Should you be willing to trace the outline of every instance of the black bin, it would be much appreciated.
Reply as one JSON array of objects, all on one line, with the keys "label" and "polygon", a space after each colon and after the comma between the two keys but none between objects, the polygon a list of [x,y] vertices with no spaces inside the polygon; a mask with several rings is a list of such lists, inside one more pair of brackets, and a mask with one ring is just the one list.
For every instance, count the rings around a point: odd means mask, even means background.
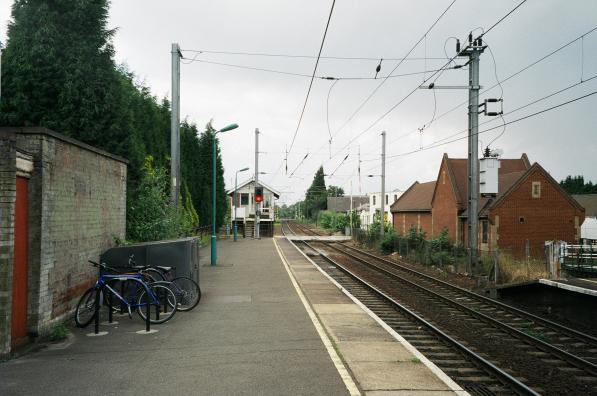
[{"label": "black bin", "polygon": [[124,268],[128,268],[129,257],[134,253],[134,259],[137,265],[160,266],[168,266],[173,267],[173,272],[174,276],[187,276],[199,283],[199,254],[200,242],[198,237],[191,237],[173,240],[153,241],[111,248],[104,252],[100,257],[100,261],[111,267]]}]

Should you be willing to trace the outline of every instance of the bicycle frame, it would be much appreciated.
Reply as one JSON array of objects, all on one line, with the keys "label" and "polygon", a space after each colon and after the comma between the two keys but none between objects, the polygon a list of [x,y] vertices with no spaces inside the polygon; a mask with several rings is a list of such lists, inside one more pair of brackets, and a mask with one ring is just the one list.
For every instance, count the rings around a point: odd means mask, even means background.
[{"label": "bicycle frame", "polygon": [[[121,302],[122,306],[126,306],[129,312],[129,316],[131,313],[131,308],[137,308],[150,305],[154,305],[159,306],[160,304],[154,292],[143,280],[143,274],[132,274],[130,275],[102,275],[98,280],[95,287],[99,290],[106,288]],[[139,286],[145,290],[150,299],[149,303],[137,303],[128,301],[106,282],[110,280],[133,281],[139,284]],[[111,308],[109,314],[111,319],[112,312]],[[159,308],[155,314],[159,316]]]}]

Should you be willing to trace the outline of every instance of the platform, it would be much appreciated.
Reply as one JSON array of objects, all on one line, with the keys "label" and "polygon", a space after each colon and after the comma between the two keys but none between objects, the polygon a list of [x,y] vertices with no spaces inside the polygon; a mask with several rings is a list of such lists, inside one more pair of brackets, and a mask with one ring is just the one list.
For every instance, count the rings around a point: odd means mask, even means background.
[{"label": "platform", "polygon": [[364,395],[466,395],[467,393],[398,334],[369,311],[320,270],[308,257],[297,250],[293,244],[284,238],[276,238],[275,242],[289,271],[300,289],[299,293],[307,300],[306,309],[313,311],[315,317],[314,324],[324,328],[323,343],[331,343],[335,352],[341,359],[345,368],[352,374],[352,379]]},{"label": "platform", "polygon": [[86,337],[92,329],[74,329],[69,340],[0,364],[0,395],[50,395],[57,394],[118,395],[157,394],[254,395],[359,395],[423,395],[436,396],[463,393],[440,372],[427,365],[426,359],[384,328],[342,292],[285,239],[264,238],[260,240],[242,239],[237,242],[226,240],[218,242],[218,266],[209,266],[209,249],[203,249],[200,272],[203,297],[198,307],[189,313],[180,312],[167,324],[152,326],[159,331],[153,334],[137,334],[145,327],[138,317],[121,316],[115,326],[102,325],[101,330],[109,333],[99,337]]}]

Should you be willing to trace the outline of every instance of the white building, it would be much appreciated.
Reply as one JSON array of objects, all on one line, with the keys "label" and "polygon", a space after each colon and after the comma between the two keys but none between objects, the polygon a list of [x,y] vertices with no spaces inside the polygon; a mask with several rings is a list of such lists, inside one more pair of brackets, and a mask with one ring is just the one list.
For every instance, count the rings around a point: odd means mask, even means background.
[{"label": "white building", "polygon": [[[234,202],[234,189],[229,190],[228,193],[230,199],[231,213],[231,227],[236,222],[240,233],[244,233],[245,237],[252,237],[254,234],[255,212],[256,207],[255,196],[255,182],[253,177],[239,185],[236,191],[236,202]],[[263,200],[261,204],[260,215],[260,235],[265,236],[273,236],[273,226],[275,218],[275,201],[280,197],[280,193],[259,180],[259,184],[263,189]]]},{"label": "white building", "polygon": [[[361,220],[361,228],[368,229],[369,224],[372,224],[377,215],[378,219],[381,208],[381,191],[376,193],[368,193],[369,202],[368,207],[363,206],[360,214]],[[385,212],[384,216],[386,223],[392,224],[393,218],[389,207],[402,195],[403,191],[396,189],[395,190],[386,192],[385,194],[384,211]]]}]

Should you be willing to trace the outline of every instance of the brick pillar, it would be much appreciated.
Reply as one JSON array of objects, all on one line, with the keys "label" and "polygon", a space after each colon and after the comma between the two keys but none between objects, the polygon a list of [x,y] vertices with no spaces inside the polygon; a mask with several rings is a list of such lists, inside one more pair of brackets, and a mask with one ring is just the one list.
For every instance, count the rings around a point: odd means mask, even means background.
[{"label": "brick pillar", "polygon": [[14,134],[4,134],[0,136],[0,355],[6,354],[10,352],[10,348],[12,293],[12,279],[14,248],[14,210],[16,195],[16,138]]}]

